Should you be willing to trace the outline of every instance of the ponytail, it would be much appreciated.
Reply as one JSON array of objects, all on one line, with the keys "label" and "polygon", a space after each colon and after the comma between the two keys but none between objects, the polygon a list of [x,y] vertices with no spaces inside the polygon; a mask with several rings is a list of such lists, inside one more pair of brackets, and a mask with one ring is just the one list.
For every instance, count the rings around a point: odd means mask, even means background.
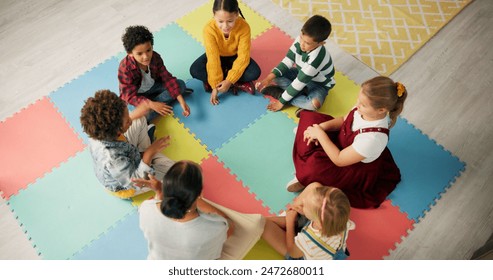
[{"label": "ponytail", "polygon": [[404,85],[399,82],[395,83],[397,99],[393,108],[393,109],[389,110],[389,116],[391,120],[390,128],[394,126],[397,120],[397,117],[400,115],[402,111],[404,106],[404,102],[407,97],[407,91]]},{"label": "ponytail", "polygon": [[238,6],[238,11],[240,15],[243,19],[246,19],[243,14],[240,8]]}]

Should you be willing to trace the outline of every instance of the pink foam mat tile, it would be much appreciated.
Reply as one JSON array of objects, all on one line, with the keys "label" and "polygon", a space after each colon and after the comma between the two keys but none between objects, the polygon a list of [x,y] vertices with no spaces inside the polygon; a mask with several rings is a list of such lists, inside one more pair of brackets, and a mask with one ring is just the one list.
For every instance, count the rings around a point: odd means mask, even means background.
[{"label": "pink foam mat tile", "polygon": [[0,191],[3,191],[3,196],[8,199],[12,195],[25,188],[52,169],[84,149],[84,145],[81,140],[60,114],[49,100],[45,97],[0,123],[0,171]]},{"label": "pink foam mat tile", "polygon": [[283,32],[277,27],[272,27],[252,41],[251,52],[251,57],[257,62],[261,69],[261,75],[259,79],[260,80],[264,79],[272,70],[276,66],[278,65],[285,56],[294,40]]},{"label": "pink foam mat tile", "polygon": [[268,207],[264,206],[261,201],[256,198],[255,194],[249,192],[248,188],[244,187],[242,183],[236,179],[222,163],[218,162],[217,157],[213,156],[210,156],[201,163],[203,174],[204,186],[203,193],[204,197],[216,203],[236,211],[249,214],[256,213],[266,216],[272,215]]},{"label": "pink foam mat tile", "polygon": [[378,209],[359,209],[351,208],[351,213],[350,218],[356,225],[356,229],[349,233],[347,244],[351,255],[348,259],[359,260],[379,260],[388,255],[390,249],[395,249],[395,244],[400,243],[402,236],[406,236],[409,230],[413,229],[414,221],[407,218],[406,214],[401,212],[398,207],[392,205],[390,200],[386,200]]}]

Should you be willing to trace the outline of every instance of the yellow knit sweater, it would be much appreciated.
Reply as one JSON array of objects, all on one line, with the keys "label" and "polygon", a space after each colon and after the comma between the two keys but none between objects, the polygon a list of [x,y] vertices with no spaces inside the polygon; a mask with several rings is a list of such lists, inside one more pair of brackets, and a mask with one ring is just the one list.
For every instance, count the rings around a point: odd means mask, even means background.
[{"label": "yellow knit sweater", "polygon": [[225,38],[222,31],[218,28],[214,19],[211,19],[204,28],[203,32],[205,48],[207,59],[207,64],[208,82],[212,87],[216,87],[220,82],[224,80],[220,60],[220,56],[232,56],[237,54],[238,56],[228,73],[226,79],[232,83],[236,83],[243,73],[250,61],[250,52],[251,40],[250,36],[251,32],[248,23],[243,18],[239,17],[236,21],[234,26],[229,35],[229,38]]}]

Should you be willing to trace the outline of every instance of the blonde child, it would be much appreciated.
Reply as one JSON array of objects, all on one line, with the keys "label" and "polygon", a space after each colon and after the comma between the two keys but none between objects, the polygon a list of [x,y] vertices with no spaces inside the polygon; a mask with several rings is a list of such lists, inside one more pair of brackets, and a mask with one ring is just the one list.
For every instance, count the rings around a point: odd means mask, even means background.
[{"label": "blonde child", "polygon": [[190,70],[191,76],[203,82],[205,90],[211,93],[210,101],[213,106],[219,104],[218,94],[227,92],[232,86],[234,95],[239,90],[254,94],[255,90],[253,82],[260,76],[260,69],[257,63],[250,57],[251,37],[250,26],[245,20],[238,5],[238,0],[215,0],[213,4],[213,18],[205,26],[203,32],[205,49],[205,53],[201,56],[191,65]]},{"label": "blonde child", "polygon": [[[349,220],[350,208],[349,200],[340,189],[324,186],[319,183],[313,183],[308,185],[300,195],[295,200],[291,208],[286,212],[286,216],[268,217],[266,223],[262,238],[268,242],[275,250],[290,260],[318,260],[345,259],[348,255],[346,244],[349,230],[355,229],[354,223]],[[303,215],[309,220],[303,227],[299,233],[296,233],[298,215]]]},{"label": "blonde child", "polygon": [[288,191],[299,191],[312,182],[319,182],[325,185],[331,185],[340,189],[348,196],[351,206],[359,208],[378,207],[395,188],[400,179],[400,172],[387,146],[389,135],[389,130],[395,123],[403,108],[404,102],[407,96],[407,91],[402,84],[387,77],[378,76],[363,83],[359,92],[357,104],[345,117],[334,118],[330,116],[308,111],[302,111],[293,149],[293,158],[296,174],[296,178],[287,185]]}]

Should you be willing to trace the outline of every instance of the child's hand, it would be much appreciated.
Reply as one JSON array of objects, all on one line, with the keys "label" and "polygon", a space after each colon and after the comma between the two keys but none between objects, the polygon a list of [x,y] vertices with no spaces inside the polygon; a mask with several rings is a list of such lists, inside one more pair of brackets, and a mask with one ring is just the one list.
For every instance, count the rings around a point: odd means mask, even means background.
[{"label": "child's hand", "polygon": [[158,180],[151,174],[149,174],[149,179],[139,178],[133,178],[131,179],[134,184],[134,186],[141,188],[146,187],[150,188],[156,192],[156,194],[161,194],[162,190],[162,183]]},{"label": "child's hand", "polygon": [[277,100],[276,100],[272,101],[272,102],[268,104],[267,109],[274,112],[278,111],[282,109],[284,105],[279,101]]},{"label": "child's hand", "polygon": [[307,142],[307,145],[313,143],[316,145],[320,144],[319,143],[318,140],[321,134],[319,133],[323,133],[325,134],[324,130],[317,124],[314,124],[314,125],[307,128],[304,133],[303,136],[304,141]]},{"label": "child's hand", "polygon": [[142,157],[142,161],[148,165],[150,165],[153,158],[155,154],[160,152],[170,144],[170,137],[168,134],[168,136],[160,138],[156,140],[143,152]]},{"label": "child's hand", "polygon": [[183,113],[182,111],[183,116],[188,117],[190,114],[190,109],[188,105],[189,104],[184,103],[186,104],[182,105],[182,107]]},{"label": "child's hand", "polygon": [[132,178],[131,180],[134,184],[134,186],[141,188],[146,187],[150,188],[156,191],[161,191],[162,187],[162,183],[158,180],[151,174],[149,174],[149,179],[141,178]]},{"label": "child's hand", "polygon": [[221,93],[224,93],[228,91],[232,84],[231,82],[227,80],[224,80],[218,84],[217,87],[217,91]]},{"label": "child's hand", "polygon": [[275,75],[271,73],[269,73],[269,74],[265,79],[261,81],[256,83],[255,86],[256,90],[260,92],[267,86],[271,84],[273,79],[275,78]]},{"label": "child's hand", "polygon": [[156,101],[150,101],[149,104],[151,109],[155,111],[157,113],[163,116],[165,116],[169,115],[173,113],[173,108],[165,103]]},{"label": "child's hand", "polygon": [[177,96],[177,100],[179,103],[182,109],[182,112],[183,116],[188,117],[190,114],[190,109],[186,102],[181,94]]},{"label": "child's hand", "polygon": [[149,151],[153,152],[153,155],[165,149],[170,143],[170,137],[169,135],[165,137],[162,137],[156,140],[147,148],[146,153],[149,149]]},{"label": "child's hand", "polygon": [[218,95],[218,91],[217,89],[213,89],[211,93],[210,102],[213,105],[218,105],[219,103]]},{"label": "child's hand", "polygon": [[289,208],[288,210],[293,210],[302,215],[304,215],[303,208],[303,204],[301,198],[300,200],[298,195],[293,201],[293,203]]}]

